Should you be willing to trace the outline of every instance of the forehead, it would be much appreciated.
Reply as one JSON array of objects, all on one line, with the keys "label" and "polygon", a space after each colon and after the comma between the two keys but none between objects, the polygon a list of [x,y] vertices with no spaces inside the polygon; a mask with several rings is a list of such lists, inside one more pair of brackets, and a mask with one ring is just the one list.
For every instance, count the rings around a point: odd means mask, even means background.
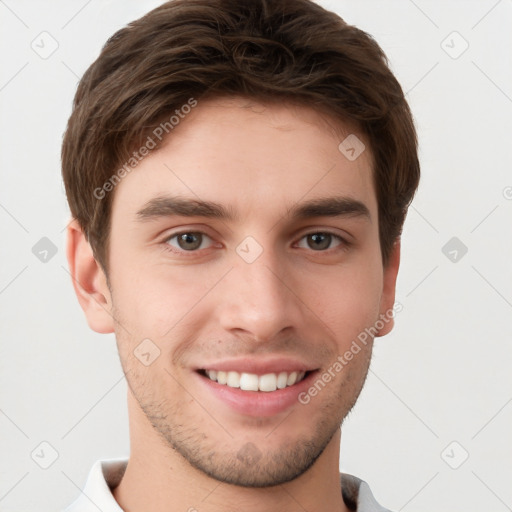
[{"label": "forehead", "polygon": [[[258,211],[259,217],[279,215],[299,202],[329,195],[348,196],[363,202],[374,216],[377,208],[372,178],[372,159],[368,145],[360,133],[355,133],[354,127],[328,117],[308,107],[289,104],[264,104],[242,98],[218,98],[198,102],[197,106],[179,121],[160,147],[141,159],[137,165],[116,187],[113,205],[113,217],[133,218],[142,205],[156,197],[169,194],[226,204],[240,218]],[[354,160],[341,143],[346,140],[352,142],[356,136],[360,144],[356,149],[366,148]]]}]

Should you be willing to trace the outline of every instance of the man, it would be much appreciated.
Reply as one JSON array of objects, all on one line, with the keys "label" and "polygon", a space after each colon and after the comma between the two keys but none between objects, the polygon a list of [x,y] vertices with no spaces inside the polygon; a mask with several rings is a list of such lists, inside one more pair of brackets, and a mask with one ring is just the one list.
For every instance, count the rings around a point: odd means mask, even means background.
[{"label": "man", "polygon": [[308,0],[177,0],[168,2],[113,35],[80,82],[63,145],[63,176],[73,219],[69,226],[67,254],[76,294],[92,329],[101,333],[114,332],[127,381],[131,447],[129,460],[100,461],[93,467],[83,493],[67,511],[201,511],[381,510],[365,482],[339,472],[340,426],[357,399],[367,375],[374,337],[386,335],[392,328],[402,225],[419,181],[416,134],[409,108],[379,46],[370,36]]}]

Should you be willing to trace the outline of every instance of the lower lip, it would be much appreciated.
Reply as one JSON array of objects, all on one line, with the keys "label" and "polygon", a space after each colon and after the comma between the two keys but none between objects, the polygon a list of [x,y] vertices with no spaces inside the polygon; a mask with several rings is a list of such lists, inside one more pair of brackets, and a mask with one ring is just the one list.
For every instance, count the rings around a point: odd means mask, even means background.
[{"label": "lower lip", "polygon": [[291,386],[271,392],[251,391],[246,391],[220,384],[198,373],[197,374],[203,385],[218,399],[238,413],[250,416],[263,417],[269,417],[284,412],[298,402],[298,395],[306,390],[310,387],[310,383],[314,378],[316,371],[312,371],[300,382]]}]

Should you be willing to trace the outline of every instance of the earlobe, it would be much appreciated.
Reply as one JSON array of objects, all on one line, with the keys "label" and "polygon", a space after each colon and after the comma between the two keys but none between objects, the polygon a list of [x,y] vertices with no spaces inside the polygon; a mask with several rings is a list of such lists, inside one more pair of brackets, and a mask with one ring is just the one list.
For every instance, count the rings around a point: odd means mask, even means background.
[{"label": "earlobe", "polygon": [[68,224],[67,231],[66,252],[73,286],[79,302],[86,316],[89,327],[99,333],[114,333],[114,320],[112,316],[112,300],[105,273],[94,257],[92,249],[76,219],[74,219]]},{"label": "earlobe", "polygon": [[394,315],[394,309],[396,285],[397,276],[400,262],[400,251],[401,247],[400,243],[400,239],[397,239],[394,244],[387,264],[384,268],[383,279],[383,288],[380,306],[380,317],[381,321],[384,325],[375,336],[383,336],[390,333],[394,326],[394,320],[392,315]]}]

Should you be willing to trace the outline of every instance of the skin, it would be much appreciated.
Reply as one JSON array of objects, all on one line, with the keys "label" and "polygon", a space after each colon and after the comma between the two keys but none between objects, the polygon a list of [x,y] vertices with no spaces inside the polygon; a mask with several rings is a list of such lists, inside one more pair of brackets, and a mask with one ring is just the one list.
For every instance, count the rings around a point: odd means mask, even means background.
[{"label": "skin", "polygon": [[[372,161],[369,147],[353,162],[338,151],[338,145],[353,129],[306,107],[258,103],[241,98],[204,99],[173,131],[164,146],[148,155],[115,189],[112,213],[108,281],[75,221],[68,228],[68,258],[76,293],[92,330],[102,333],[115,332],[122,366],[127,377],[131,456],[123,479],[112,493],[125,511],[242,510],[292,511],[299,506],[309,511],[347,510],[341,498],[339,476],[340,425],[358,397],[368,371],[373,342],[369,342],[306,406],[297,402],[282,412],[260,417],[240,413],[209,392],[196,368],[205,368],[219,360],[244,357],[255,361],[278,357],[297,359],[324,373],[361,333],[393,307],[400,252],[398,240],[387,266],[383,268],[379,243],[377,202],[372,180]],[[205,217],[168,216],[139,221],[136,214],[151,199],[163,194],[217,202],[238,214],[232,221]],[[367,206],[370,216],[312,217],[292,220],[289,210],[307,200],[345,195]],[[250,235],[263,250],[256,260],[248,264],[236,250],[237,246]],[[133,353],[144,338],[159,348],[159,356],[147,367]],[[172,234],[204,232],[200,248],[186,251]],[[327,232],[343,237],[349,244],[328,236],[321,250],[308,235]],[[377,335],[386,335],[394,327],[391,319]]]}]

